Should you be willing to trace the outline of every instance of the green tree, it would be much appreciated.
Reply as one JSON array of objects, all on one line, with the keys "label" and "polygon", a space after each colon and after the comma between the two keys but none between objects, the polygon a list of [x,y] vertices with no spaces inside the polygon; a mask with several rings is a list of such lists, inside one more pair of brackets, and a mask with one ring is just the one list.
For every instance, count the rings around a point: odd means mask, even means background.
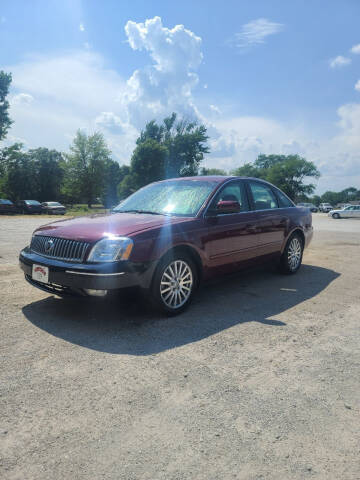
[{"label": "green tree", "polygon": [[265,155],[261,154],[253,164],[247,164],[233,171],[234,175],[245,176],[250,176],[264,179],[275,185],[282,190],[291,198],[295,200],[304,195],[311,195],[315,189],[315,185],[311,183],[306,183],[309,178],[319,178],[320,174],[314,163],[298,155]]},{"label": "green tree", "polygon": [[104,189],[106,178],[107,166],[110,159],[110,152],[101,133],[96,132],[92,135],[87,135],[79,129],[70,148],[70,153],[65,155],[66,159],[65,166],[65,180],[63,190],[64,196],[71,201],[85,201],[90,209],[96,198],[102,195]]},{"label": "green tree", "polygon": [[200,169],[199,174],[199,175],[206,176],[216,175],[217,176],[227,175],[227,173],[225,170],[216,168],[206,168],[204,167]]},{"label": "green tree", "polygon": [[143,142],[139,143],[135,149],[131,159],[131,173],[133,174],[136,184],[141,187],[147,184],[164,178],[165,174],[165,166],[167,151],[165,146],[153,139],[149,138]]},{"label": "green tree", "polygon": [[0,141],[5,138],[8,130],[13,122],[12,121],[9,116],[8,109],[9,111],[9,103],[6,98],[9,92],[9,88],[12,80],[12,77],[10,73],[5,73],[4,71],[0,71]]},{"label": "green tree", "polygon": [[162,143],[167,149],[167,153],[165,165],[165,170],[166,178],[170,178],[182,176],[192,176],[198,174],[199,167],[205,153],[209,153],[209,149],[206,144],[209,137],[206,134],[207,128],[203,125],[198,125],[197,122],[191,122],[185,119],[177,121],[177,116],[174,112],[170,117],[165,118],[163,122],[163,134]]},{"label": "green tree", "polygon": [[253,164],[249,163],[245,163],[244,165],[233,170],[231,172],[232,175],[239,176],[251,177],[260,178],[265,178],[266,174],[266,171],[257,167]]},{"label": "green tree", "polygon": [[126,198],[137,190],[139,187],[136,185],[134,176],[129,172],[129,173],[124,176],[123,180],[119,183],[117,191],[118,193],[118,197],[120,201]]},{"label": "green tree", "polygon": [[112,160],[108,160],[106,165],[106,169],[104,185],[103,191],[101,195],[101,199],[103,204],[106,208],[110,208],[117,204],[119,200],[119,196],[117,190],[118,186],[129,172],[130,168],[127,165],[121,166],[116,162]]},{"label": "green tree", "polygon": [[160,125],[154,120],[147,123],[136,142],[136,147],[131,158],[130,171],[123,179],[118,188],[119,197],[124,198],[141,187],[151,182],[168,178],[183,176],[197,175],[205,153],[210,152],[206,144],[208,139],[205,126],[186,120],[177,120],[177,116],[174,112],[170,117],[165,118]]},{"label": "green tree", "polygon": [[309,202],[314,204],[315,206],[319,206],[321,202],[321,197],[318,195],[313,195],[313,196],[309,198]]},{"label": "green tree", "polygon": [[37,189],[36,180],[36,174],[33,162],[29,158],[27,154],[23,150],[23,145],[20,143],[15,143],[9,147],[3,148],[0,154],[0,161],[2,177],[1,178],[1,185],[2,195],[14,201],[21,199],[33,199]]},{"label": "green tree", "polygon": [[62,156],[60,152],[43,148],[34,149],[24,152],[22,144],[17,143],[9,147],[2,149],[0,156],[1,190],[5,195],[13,200],[24,199],[36,199],[40,201],[55,200],[59,198],[60,190],[63,177]]},{"label": "green tree", "polygon": [[58,200],[60,196],[61,187],[64,175],[64,162],[62,154],[55,150],[50,150],[46,148],[30,149],[27,153],[29,160],[33,165],[34,170],[36,173],[36,178],[34,182],[37,190],[35,198],[40,201],[45,201]]}]

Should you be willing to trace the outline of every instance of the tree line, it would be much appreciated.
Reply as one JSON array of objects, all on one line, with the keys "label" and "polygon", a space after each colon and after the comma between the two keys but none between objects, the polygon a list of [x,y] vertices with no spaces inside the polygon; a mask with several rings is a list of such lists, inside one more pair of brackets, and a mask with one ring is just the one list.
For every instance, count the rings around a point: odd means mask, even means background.
[{"label": "tree line", "polygon": [[[110,151],[102,134],[98,132],[89,135],[79,129],[67,153],[42,147],[34,149],[25,150],[24,145],[17,143],[0,149],[0,197],[9,198],[14,201],[21,199],[36,199],[40,201],[58,200],[67,204],[85,203],[90,207],[94,203],[99,201],[107,207],[113,206],[119,201],[143,186],[154,181],[182,176],[207,175],[227,175],[224,170],[201,167],[205,154],[209,153],[207,129],[204,125],[178,117],[175,112],[159,123],[154,120],[148,122],[136,141],[136,145],[128,165],[121,165],[112,159]],[[354,188],[349,188],[340,193],[328,192],[321,196],[311,197],[315,189],[315,185],[308,182],[309,178],[319,178],[320,174],[314,163],[298,155],[266,155],[262,154],[252,163],[248,163],[228,173],[240,176],[250,176],[264,179],[276,185],[296,201],[307,201],[336,203],[359,197],[359,191]],[[13,123],[9,116],[9,103],[7,99],[12,78],[11,74],[0,71],[0,141],[5,139],[7,133]]]}]

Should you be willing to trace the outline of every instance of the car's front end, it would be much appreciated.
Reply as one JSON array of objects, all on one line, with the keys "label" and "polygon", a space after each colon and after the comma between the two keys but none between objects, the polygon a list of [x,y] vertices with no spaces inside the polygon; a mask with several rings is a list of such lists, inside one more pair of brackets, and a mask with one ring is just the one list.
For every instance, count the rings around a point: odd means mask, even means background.
[{"label": "car's front end", "polygon": [[129,238],[114,235],[110,235],[93,242],[75,240],[39,234],[35,234],[32,238],[31,244],[21,251],[19,259],[20,265],[28,282],[39,289],[62,296],[75,295],[84,295],[105,296],[109,290],[116,290],[122,288],[142,285],[144,279],[139,278],[146,272],[147,264],[128,261],[133,247],[133,241]]},{"label": "car's front end", "polygon": [[[217,183],[209,180],[203,181],[185,179],[155,183],[135,193],[115,209],[113,214],[95,215],[87,217],[78,217],[54,222],[39,228],[33,234],[30,245],[21,251],[19,261],[27,281],[39,289],[62,296],[73,295],[89,295],[104,296],[109,292],[128,287],[139,287],[144,290],[149,289],[160,258],[179,242],[189,242],[191,226],[196,220],[196,214]],[[198,193],[190,196],[189,192]]]}]

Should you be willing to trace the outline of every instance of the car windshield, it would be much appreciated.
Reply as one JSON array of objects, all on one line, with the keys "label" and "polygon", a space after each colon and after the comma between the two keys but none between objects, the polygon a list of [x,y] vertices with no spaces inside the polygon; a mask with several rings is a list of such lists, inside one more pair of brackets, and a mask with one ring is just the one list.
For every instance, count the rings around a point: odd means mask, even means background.
[{"label": "car windshield", "polygon": [[170,180],[149,185],[139,190],[119,204],[113,211],[117,213],[126,212],[160,214],[165,215],[188,216],[196,216],[196,215],[204,202],[213,190],[217,182],[194,180]]},{"label": "car windshield", "polygon": [[46,205],[49,206],[63,206],[58,202],[46,202]]},{"label": "car windshield", "polygon": [[37,201],[33,200],[25,200],[25,203],[29,205],[39,205],[41,204]]},{"label": "car windshield", "polygon": [[12,205],[12,202],[10,200],[4,199],[0,199],[0,204],[11,205]]}]

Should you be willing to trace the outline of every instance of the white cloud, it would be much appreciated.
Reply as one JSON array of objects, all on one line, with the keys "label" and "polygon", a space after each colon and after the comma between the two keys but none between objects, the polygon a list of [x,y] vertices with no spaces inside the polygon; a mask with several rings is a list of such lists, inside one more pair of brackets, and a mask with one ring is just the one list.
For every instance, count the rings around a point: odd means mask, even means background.
[{"label": "white cloud", "polygon": [[34,97],[32,95],[25,93],[20,93],[18,94],[13,96],[11,100],[11,104],[15,104],[13,105],[20,104],[28,105],[30,104],[34,101]]},{"label": "white cloud", "polygon": [[85,31],[85,28],[82,22],[81,24],[80,22],[79,29],[82,33],[83,32]]},{"label": "white cloud", "polygon": [[265,39],[269,36],[278,33],[283,29],[284,25],[279,23],[272,22],[265,18],[260,18],[243,25],[240,32],[236,33],[231,43],[239,48],[244,48],[253,46],[265,43]]},{"label": "white cloud", "polygon": [[62,55],[36,56],[30,57],[22,63],[6,67],[13,75],[13,87],[18,90],[27,92],[39,99],[48,100],[56,109],[59,105],[70,106],[79,113],[83,111],[93,111],[100,112],[108,108],[112,105],[117,94],[124,89],[125,83],[115,71],[107,69],[101,56],[90,52],[80,51]]},{"label": "white cloud", "polygon": [[[29,57],[24,62],[6,67],[13,75],[12,90],[15,94],[12,98],[10,114],[14,121],[10,132],[13,136],[26,139],[29,148],[41,146],[67,150],[78,128],[91,132],[101,127],[116,158],[123,162],[128,160],[131,154],[136,136],[136,131],[132,127],[124,128],[122,133],[112,131],[109,117],[104,116],[103,112],[113,112],[115,119],[121,119],[121,125],[126,125],[127,114],[115,100],[126,87],[126,82],[114,71],[107,68],[101,56],[94,53],[82,51],[59,55]],[[36,99],[29,108],[30,96]],[[106,118],[109,129],[106,129]],[[105,123],[100,125],[101,120]]]},{"label": "white cloud", "polygon": [[119,116],[118,116],[112,112],[101,112],[101,114],[95,118],[95,122],[96,126],[100,129],[107,131],[114,134],[119,134],[124,133],[125,125],[121,120]]},{"label": "white cloud", "polygon": [[338,68],[343,67],[350,64],[351,63],[351,59],[340,55],[334,58],[329,61],[329,64],[331,68]]},{"label": "white cloud", "polygon": [[211,154],[205,162],[205,166],[222,168],[229,170],[242,165],[247,162],[253,162],[260,153],[271,154],[299,154],[316,163],[322,174],[318,184],[317,191],[321,193],[327,190],[340,190],[352,185],[360,186],[360,103],[342,105],[338,110],[337,134],[332,137],[313,137],[312,132],[306,128],[284,124],[273,119],[261,117],[240,117],[217,120],[209,130],[211,137]]},{"label": "white cloud", "polygon": [[356,83],[354,88],[356,89],[354,90],[360,91],[360,80],[358,80],[357,83]]},{"label": "white cloud", "polygon": [[189,117],[197,117],[197,111],[193,103],[192,94],[194,88],[198,82],[198,76],[195,72],[202,61],[201,39],[182,25],[177,25],[171,29],[164,27],[159,16],[140,24],[129,20],[124,28],[131,48],[135,50],[146,50],[154,61],[154,65],[147,65],[144,69],[135,70],[127,83],[127,89],[125,93],[119,100],[126,105],[131,123],[140,128],[144,125],[144,121],[154,117],[159,118],[174,111]]},{"label": "white cloud", "polygon": [[354,45],[351,49],[351,52],[354,54],[360,54],[360,44],[356,44],[358,45]]}]

